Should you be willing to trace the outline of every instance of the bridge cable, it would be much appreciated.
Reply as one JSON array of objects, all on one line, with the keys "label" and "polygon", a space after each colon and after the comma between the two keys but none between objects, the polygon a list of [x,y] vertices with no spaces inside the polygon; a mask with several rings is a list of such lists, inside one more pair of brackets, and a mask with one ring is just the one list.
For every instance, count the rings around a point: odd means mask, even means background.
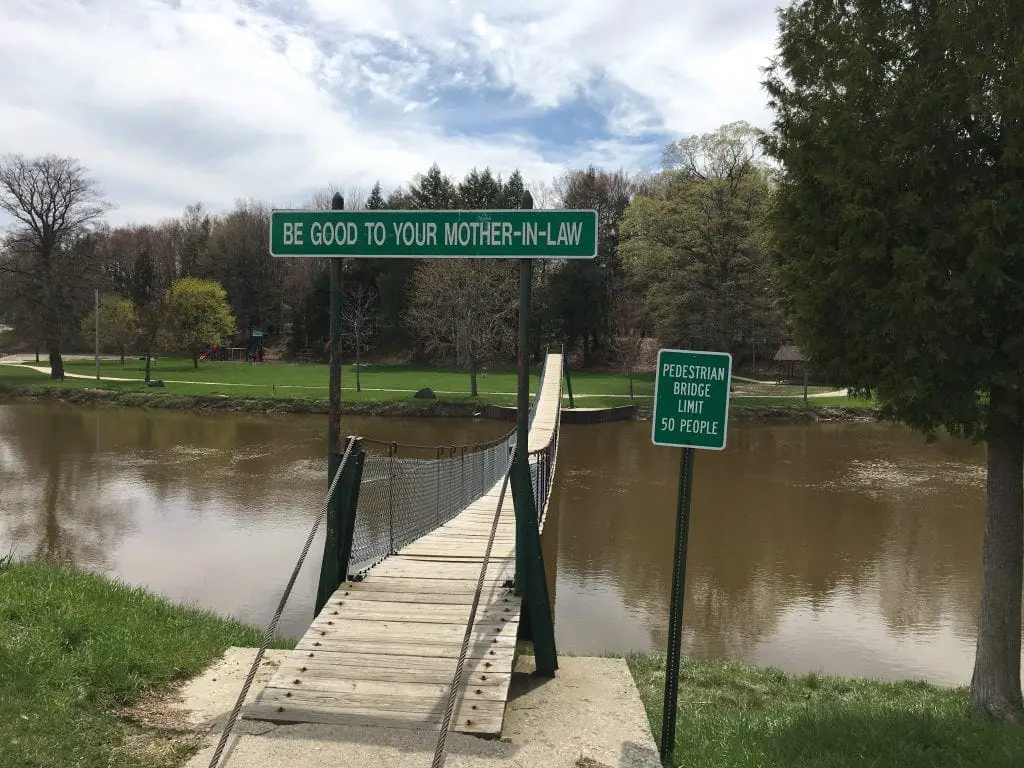
[{"label": "bridge cable", "polygon": [[505,473],[493,521],[476,587],[456,668],[451,685],[447,704],[431,768],[443,768],[446,758],[446,738],[451,722],[472,634],[475,619],[483,587],[483,584],[491,553],[515,456],[521,446],[517,446],[511,453]]},{"label": "bridge cable", "polygon": [[323,505],[315,520],[270,623],[265,631],[264,636],[234,707],[228,718],[216,749],[209,764],[209,768],[217,768],[228,739],[253,681],[257,669],[276,631],[277,624],[318,529],[326,516],[328,505],[357,438],[350,438],[340,463],[330,485]]}]

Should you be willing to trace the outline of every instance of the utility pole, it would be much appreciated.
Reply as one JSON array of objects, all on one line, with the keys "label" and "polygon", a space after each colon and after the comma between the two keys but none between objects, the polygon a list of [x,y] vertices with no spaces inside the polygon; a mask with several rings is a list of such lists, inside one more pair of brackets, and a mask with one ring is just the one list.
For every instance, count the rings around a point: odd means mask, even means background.
[{"label": "utility pole", "polygon": [[100,368],[99,349],[100,345],[99,338],[100,329],[99,308],[99,290],[95,288],[94,295],[95,321],[95,356],[96,378],[98,382],[100,379]]}]

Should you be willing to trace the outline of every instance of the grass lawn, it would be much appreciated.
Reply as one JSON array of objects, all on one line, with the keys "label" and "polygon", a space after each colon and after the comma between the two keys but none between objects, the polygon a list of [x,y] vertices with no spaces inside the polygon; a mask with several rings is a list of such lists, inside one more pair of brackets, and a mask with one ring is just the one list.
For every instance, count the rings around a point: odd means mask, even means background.
[{"label": "grass lawn", "polygon": [[[101,383],[94,380],[95,364],[91,361],[67,361],[67,373],[91,377],[55,382],[26,366],[0,365],[0,383],[16,386],[40,386],[70,388],[100,388],[122,392],[145,392],[151,396],[214,396],[326,401],[329,371],[326,365],[289,363],[202,362],[196,370],[189,359],[160,358],[153,365],[151,376],[164,380],[166,387],[157,390],[144,386],[144,361],[128,359],[123,367],[117,360],[101,360]],[[514,406],[517,375],[513,369],[492,370],[478,377],[479,398],[469,397],[469,376],[461,371],[403,366],[366,366],[361,369],[362,392],[356,392],[354,366],[346,365],[342,372],[343,403],[390,403],[410,400],[418,388],[431,387],[441,404],[488,404]],[[634,399],[630,399],[628,376],[615,372],[572,371],[571,381],[576,407],[610,407],[633,403],[648,408],[653,402],[654,376],[649,373],[634,376]],[[803,407],[802,386],[736,382],[733,405],[745,408]],[[862,406],[871,404],[862,400],[842,397],[811,399],[811,407],[831,405]],[[828,392],[828,387],[811,387],[809,393]],[[538,379],[535,371],[531,378],[531,389],[535,390]]]},{"label": "grass lawn", "polygon": [[[0,561],[0,765],[33,768],[177,768],[195,745],[195,735],[169,738],[112,712],[134,703],[147,691],[157,691],[200,672],[232,645],[254,647],[262,639],[259,630],[188,607],[175,606],[140,589],[127,587],[100,576],[42,564],[13,564]],[[796,676],[732,663],[685,660],[681,669],[675,750],[676,765],[710,768],[843,768],[889,766],[902,768],[1015,767],[1024,764],[1024,726],[1009,726],[970,715],[966,690],[941,688],[921,683],[888,683],[814,675]],[[656,740],[659,736],[664,677],[661,655],[629,655],[627,662],[641,694]],[[280,641],[275,647],[292,648],[291,641]],[[521,643],[520,652],[530,653],[529,643]]]},{"label": "grass lawn", "polygon": [[[198,674],[231,646],[258,646],[262,632],[199,610],[175,606],[143,591],[114,583],[100,576],[38,564],[8,564],[0,563],[0,766],[43,768],[110,768],[162,768],[180,765],[192,745],[187,739],[146,738],[154,733],[111,713],[114,708],[134,703],[141,693]],[[139,747],[147,742],[161,746],[148,750]]]},{"label": "grass lawn", "polygon": [[[938,688],[921,682],[889,683],[811,675],[789,676],[777,670],[753,668],[731,663],[685,660],[681,669],[674,756],[677,765],[710,768],[847,768],[866,766],[892,768],[1014,767],[1024,765],[1024,727],[987,721],[969,714],[967,690]],[[656,740],[660,739],[664,675],[663,656],[637,655],[626,658],[643,699]]]}]

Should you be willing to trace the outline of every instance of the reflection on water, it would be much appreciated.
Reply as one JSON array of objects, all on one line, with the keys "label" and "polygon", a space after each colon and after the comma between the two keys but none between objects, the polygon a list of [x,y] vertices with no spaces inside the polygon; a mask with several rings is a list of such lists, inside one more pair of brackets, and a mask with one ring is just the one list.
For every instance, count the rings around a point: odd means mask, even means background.
[{"label": "reflection on water", "polygon": [[[731,425],[729,446],[722,454],[697,451],[684,611],[684,652],[703,658],[726,658],[798,671],[816,670],[890,678],[921,677],[944,683],[967,682],[972,667],[979,594],[984,491],[984,447],[947,438],[931,445],[907,429],[881,424]],[[549,551],[557,550],[556,596],[559,637],[563,645],[582,652],[625,651],[638,647],[665,648],[680,451],[650,445],[649,424],[613,424],[599,428],[565,427],[559,462],[563,472],[553,500],[557,522],[557,541],[546,542]]]},{"label": "reflection on water", "polygon": [[[891,678],[920,677],[948,684],[969,680],[977,617],[984,494],[983,447],[949,439],[932,444],[900,427],[872,424],[766,426],[733,424],[726,452],[697,452],[685,606],[684,652],[706,658],[728,658],[800,671],[813,670]],[[204,415],[20,404],[0,406],[0,549],[95,569],[182,602],[191,602],[261,625],[268,621],[324,494],[324,417]],[[650,445],[649,423],[564,427],[553,506],[545,536],[545,558],[552,575],[558,642],[569,653],[664,649],[680,451]],[[344,431],[416,444],[458,444],[493,439],[511,426],[486,420],[352,418],[345,419]],[[317,538],[280,624],[282,634],[301,635],[311,618],[323,538]]]}]

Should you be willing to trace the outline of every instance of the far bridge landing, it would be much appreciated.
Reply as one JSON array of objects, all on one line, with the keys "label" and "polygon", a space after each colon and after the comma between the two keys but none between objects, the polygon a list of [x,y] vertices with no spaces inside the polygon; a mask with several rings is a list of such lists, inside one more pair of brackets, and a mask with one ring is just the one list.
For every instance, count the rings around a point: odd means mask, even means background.
[{"label": "far bridge landing", "polygon": [[[350,577],[334,591],[304,636],[243,716],[247,719],[286,722],[438,729],[442,724],[495,517],[497,523],[451,721],[451,731],[493,736],[501,733],[514,661],[522,600],[511,587],[516,565],[516,526],[512,493],[506,484],[508,461],[515,443],[514,432],[486,449],[461,456],[456,464],[398,459],[392,454],[372,466],[369,460],[362,476],[352,563],[375,560],[358,581]],[[529,436],[529,463],[539,526],[543,528],[557,453],[563,362],[561,354],[548,354],[531,412]],[[439,499],[429,516],[411,511],[418,497],[443,491],[453,498]],[[407,543],[395,540],[395,529],[403,515],[422,517]],[[458,468],[458,479],[442,484],[441,476]],[[390,542],[384,552],[374,543],[374,536]]]}]

